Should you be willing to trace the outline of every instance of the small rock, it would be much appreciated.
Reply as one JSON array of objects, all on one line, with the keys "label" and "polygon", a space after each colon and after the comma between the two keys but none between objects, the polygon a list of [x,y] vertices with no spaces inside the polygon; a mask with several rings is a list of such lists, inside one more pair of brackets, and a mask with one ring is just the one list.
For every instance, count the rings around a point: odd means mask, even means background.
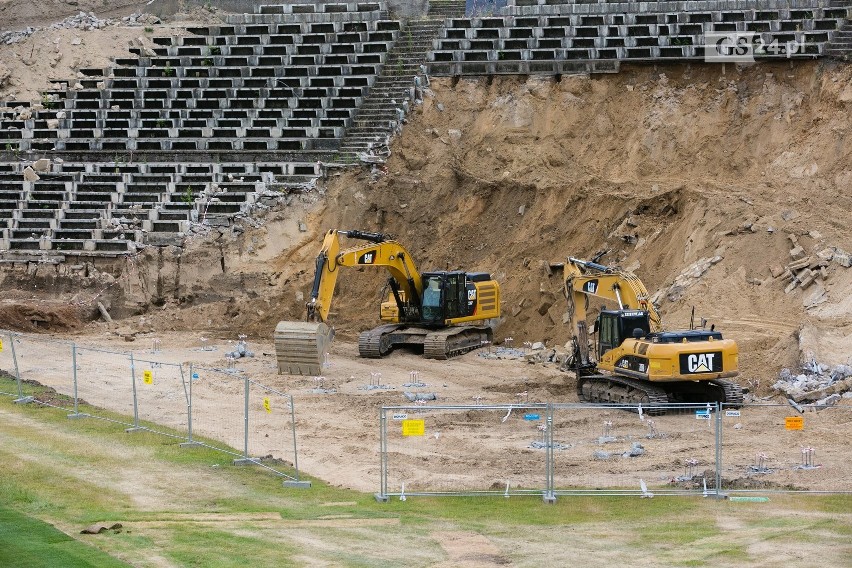
[{"label": "small rock", "polygon": [[545,348],[545,347],[544,343],[540,342],[534,342],[531,347],[531,349],[536,350],[541,350]]}]

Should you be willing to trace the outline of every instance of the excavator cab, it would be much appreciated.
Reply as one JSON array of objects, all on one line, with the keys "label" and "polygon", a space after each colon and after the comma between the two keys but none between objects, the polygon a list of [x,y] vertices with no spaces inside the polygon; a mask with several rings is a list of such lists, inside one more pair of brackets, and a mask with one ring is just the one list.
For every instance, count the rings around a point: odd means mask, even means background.
[{"label": "excavator cab", "polygon": [[602,310],[597,319],[595,328],[598,334],[598,347],[597,351],[599,359],[608,351],[620,346],[625,339],[635,338],[637,334],[641,337],[647,336],[650,332],[649,312],[641,310]]},{"label": "excavator cab", "polygon": [[[443,325],[448,320],[468,316],[472,314],[475,302],[470,299],[471,295],[467,289],[475,290],[473,283],[469,284],[467,274],[463,272],[434,272],[423,274],[423,291],[421,305],[422,323],[429,324]],[[475,292],[472,297],[475,299]]]}]

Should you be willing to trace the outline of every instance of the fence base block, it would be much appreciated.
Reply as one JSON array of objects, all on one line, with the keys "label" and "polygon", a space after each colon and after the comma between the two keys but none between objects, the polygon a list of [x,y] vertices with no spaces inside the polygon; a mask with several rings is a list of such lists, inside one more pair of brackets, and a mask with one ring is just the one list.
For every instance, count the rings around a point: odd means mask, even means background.
[{"label": "fence base block", "polygon": [[295,488],[308,489],[312,487],[311,482],[309,481],[283,481],[283,487],[291,488]]},{"label": "fence base block", "polygon": [[183,448],[190,447],[199,447],[203,445],[201,443],[193,441],[187,441],[189,442],[184,442],[179,444],[179,447]]},{"label": "fence base block", "polygon": [[241,458],[237,459],[234,459],[232,463],[234,465],[257,465],[258,460],[257,459],[247,458]]},{"label": "fence base block", "polygon": [[81,413],[77,412],[79,413],[68,414],[67,417],[69,419],[79,419],[84,418],[88,416],[89,415]]},{"label": "fence base block", "polygon": [[34,397],[30,396],[26,396],[28,397],[24,397],[17,399],[16,398],[13,402],[16,404],[26,404],[31,403],[34,401]]},{"label": "fence base block", "polygon": [[126,434],[127,433],[132,433],[146,430],[146,428],[138,427],[132,427],[125,429]]},{"label": "fence base block", "polygon": [[389,496],[384,494],[379,493],[375,493],[374,496],[377,502],[381,503],[385,503],[389,501]]},{"label": "fence base block", "polygon": [[554,504],[556,501],[556,495],[551,492],[543,492],[542,496],[544,503],[549,504]]}]

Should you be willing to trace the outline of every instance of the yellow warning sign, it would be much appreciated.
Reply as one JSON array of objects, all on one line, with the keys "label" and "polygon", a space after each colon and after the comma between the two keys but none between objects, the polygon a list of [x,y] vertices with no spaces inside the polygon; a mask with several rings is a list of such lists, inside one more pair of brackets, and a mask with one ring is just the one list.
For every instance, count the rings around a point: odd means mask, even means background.
[{"label": "yellow warning sign", "polygon": [[421,419],[402,420],[402,436],[425,436],[425,421]]},{"label": "yellow warning sign", "polygon": [[263,402],[263,406],[267,413],[271,413],[271,405],[270,398],[268,397],[264,397]]},{"label": "yellow warning sign", "polygon": [[0,338],[0,352],[2,352],[3,348],[2,338],[1,340]]},{"label": "yellow warning sign", "polygon": [[153,374],[151,370],[144,370],[143,373],[143,379],[144,383],[149,385],[153,384]]},{"label": "yellow warning sign", "polygon": [[785,418],[785,430],[803,430],[804,424],[804,418],[801,416],[791,416]]}]

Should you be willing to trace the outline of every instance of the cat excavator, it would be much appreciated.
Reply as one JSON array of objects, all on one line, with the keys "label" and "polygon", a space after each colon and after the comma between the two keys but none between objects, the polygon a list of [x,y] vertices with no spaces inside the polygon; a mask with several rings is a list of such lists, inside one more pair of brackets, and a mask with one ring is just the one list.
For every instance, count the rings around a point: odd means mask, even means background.
[{"label": "cat excavator", "polygon": [[[492,339],[492,320],[500,317],[500,287],[489,274],[481,272],[444,271],[419,273],[409,252],[389,235],[355,230],[329,230],[325,235],[316,263],[315,275],[310,298],[306,305],[306,322],[280,321],[275,329],[275,343],[279,374],[319,375],[334,332],[327,322],[340,269],[351,267],[384,267],[390,275],[386,286],[390,289],[388,300],[381,304],[379,314],[384,325],[360,333],[358,346],[360,357],[379,358],[390,353],[395,347],[405,345],[421,349],[425,358],[446,359],[480,347]],[[341,250],[340,237],[364,241],[360,244]]]},{"label": "cat excavator", "polygon": [[[573,368],[577,377],[577,392],[580,400],[594,403],[641,404],[651,414],[661,414],[662,410],[653,407],[678,402],[720,402],[740,405],[743,401],[743,391],[736,382],[725,380],[738,375],[738,348],[734,341],[723,337],[716,327],[664,332],[660,316],[653,305],[644,284],[633,273],[570,257],[563,267],[564,287],[573,334],[573,352],[566,361],[564,368]],[[592,353],[586,321],[591,296],[617,305],[617,309],[602,309],[593,326],[594,344]]]}]

